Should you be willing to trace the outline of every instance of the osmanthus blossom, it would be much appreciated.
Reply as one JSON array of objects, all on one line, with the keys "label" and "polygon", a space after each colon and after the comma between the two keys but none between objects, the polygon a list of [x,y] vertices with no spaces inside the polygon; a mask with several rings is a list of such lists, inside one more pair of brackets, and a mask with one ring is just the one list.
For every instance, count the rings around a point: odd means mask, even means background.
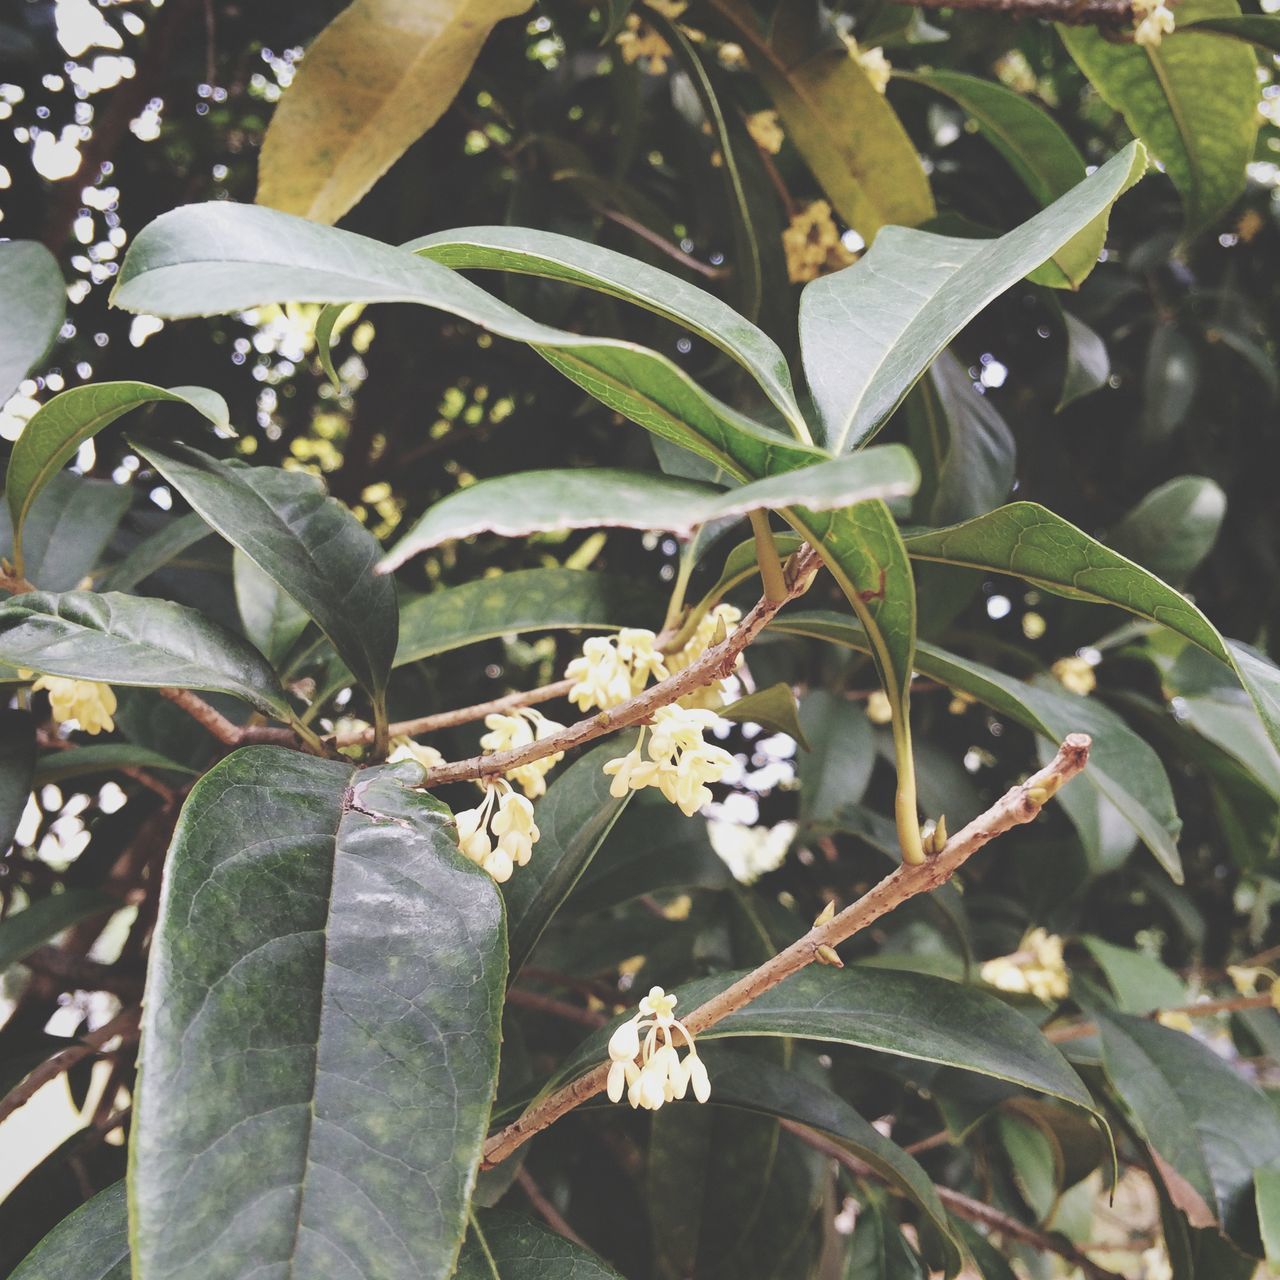
[{"label": "osmanthus blossom", "polygon": [[459,846],[462,852],[501,884],[509,880],[516,866],[526,866],[540,834],[534,819],[533,804],[526,798],[517,794],[505,780],[499,779],[487,784],[485,797],[479,806],[456,813]]},{"label": "osmanthus blossom", "polygon": [[1140,45],[1150,47],[1159,46],[1164,36],[1174,33],[1176,23],[1175,13],[1161,0],[1134,0],[1132,7],[1135,18],[1134,42]]},{"label": "osmanthus blossom", "polygon": [[[713,711],[671,705],[655,710],[652,726],[643,727],[632,752],[606,762],[602,770],[613,778],[609,793],[619,799],[629,791],[656,787],[687,816],[692,816],[713,798],[707,784],[720,781],[735,763],[733,756],[722,748],[705,742],[703,734],[719,722]],[[647,731],[649,736],[647,759],[643,752]]]},{"label": "osmanthus blossom", "polygon": [[565,676],[574,681],[567,698],[583,713],[596,708],[606,710],[622,704],[642,691],[651,676],[661,680],[669,674],[663,655],[657,649],[655,632],[640,628],[624,628],[615,635],[591,637],[584,643],[582,655],[568,663]]},{"label": "osmanthus blossom", "polygon": [[[517,709],[516,714],[491,713],[485,717],[485,725],[489,731],[480,738],[481,749],[486,752],[499,752],[524,747],[549,736],[562,729],[563,725],[549,719],[535,708],[526,707]],[[508,771],[504,776],[519,785],[529,799],[536,799],[546,793],[546,774],[563,759],[564,752],[555,752]]]},{"label": "osmanthus blossom", "polygon": [[1017,952],[985,961],[980,970],[983,981],[1003,991],[1033,995],[1045,1002],[1065,998],[1069,993],[1070,977],[1063,958],[1063,939],[1040,928],[1027,931]]},{"label": "osmanthus blossom", "polygon": [[[696,1100],[704,1104],[710,1098],[710,1083],[705,1064],[697,1053],[692,1033],[673,1014],[678,997],[655,985],[639,1003],[637,1013],[614,1031],[608,1046],[610,1065],[607,1080],[607,1092],[611,1101],[620,1102],[625,1091],[630,1106],[656,1111],[667,1102],[684,1098],[690,1087]],[[683,1038],[687,1052],[682,1060],[677,1050],[675,1031]]]},{"label": "osmanthus blossom", "polygon": [[117,699],[111,687],[105,683],[43,675],[32,683],[32,691],[44,691],[48,694],[53,718],[61,723],[74,721],[82,732],[91,735],[113,731],[114,725],[113,716],[117,708]]}]

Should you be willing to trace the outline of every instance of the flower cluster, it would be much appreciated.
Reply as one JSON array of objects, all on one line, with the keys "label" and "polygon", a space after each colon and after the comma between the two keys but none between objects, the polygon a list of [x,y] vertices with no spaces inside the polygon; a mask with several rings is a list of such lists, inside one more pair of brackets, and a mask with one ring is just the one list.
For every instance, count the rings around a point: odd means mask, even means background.
[{"label": "flower cluster", "polygon": [[980,970],[983,981],[1003,991],[1031,994],[1044,1001],[1066,998],[1069,992],[1069,974],[1063,958],[1063,939],[1040,928],[1033,928],[1023,937],[1018,952],[986,961]]},{"label": "flower cluster", "polygon": [[1174,12],[1161,0],[1134,0],[1132,7],[1136,21],[1134,36],[1135,43],[1146,46],[1158,46],[1165,35],[1172,34],[1175,29],[1176,21]]},{"label": "flower cluster", "polygon": [[1084,697],[1095,690],[1097,681],[1093,667],[1086,659],[1076,656],[1060,658],[1051,666],[1051,674],[1069,691]]},{"label": "flower cluster", "polygon": [[785,136],[779,122],[778,112],[774,110],[761,110],[748,115],[746,119],[746,126],[751,137],[762,150],[771,155],[776,155],[780,152]]},{"label": "flower cluster", "polygon": [[33,692],[43,690],[48,693],[53,717],[60,722],[75,721],[81,731],[91,735],[113,731],[114,725],[113,716],[117,708],[117,699],[111,687],[104,683],[42,675],[32,685]]},{"label": "flower cluster", "polygon": [[1227,967],[1227,974],[1239,994],[1243,996],[1253,996],[1257,994],[1259,983],[1265,979],[1269,985],[1269,994],[1273,1007],[1280,1011],[1280,984],[1274,971],[1265,967],[1232,965]]},{"label": "flower cluster", "polygon": [[881,47],[862,49],[853,37],[844,34],[842,37],[851,55],[858,63],[878,93],[885,94],[892,72],[892,66]]},{"label": "flower cluster", "polygon": [[[653,75],[663,75],[667,69],[667,60],[671,55],[672,51],[666,39],[652,26],[635,13],[630,13],[627,17],[624,28],[615,39],[625,63],[633,64],[643,59],[646,71]],[[674,21],[682,15],[687,6],[686,0],[650,0],[650,6],[669,20]]]},{"label": "flower cluster", "polygon": [[[705,1065],[697,1053],[692,1034],[673,1014],[677,998],[655,985],[640,1002],[637,1013],[615,1030],[608,1044],[610,1063],[606,1090],[611,1101],[620,1102],[625,1089],[628,1101],[633,1108],[658,1109],[666,1102],[684,1098],[690,1086],[697,1101],[705,1103],[710,1095],[710,1083]],[[673,1034],[676,1030],[684,1039],[688,1051],[682,1061],[677,1054]]]},{"label": "flower cluster", "polygon": [[704,742],[704,732],[718,723],[715,714],[708,710],[669,705],[656,710],[649,736],[647,760],[642,753],[645,735],[643,728],[635,746],[628,755],[610,760],[603,767],[605,773],[614,777],[610,793],[621,798],[627,791],[656,786],[669,801],[690,817],[713,798],[707,784],[720,781],[735,762],[725,749]]},{"label": "flower cluster", "polygon": [[803,283],[852,264],[856,258],[843,244],[839,230],[833,218],[830,204],[825,200],[816,200],[793,215],[788,226],[783,232],[783,242],[789,277],[792,282]]},{"label": "flower cluster", "polygon": [[[485,717],[485,725],[489,731],[480,738],[481,749],[486,752],[497,752],[521,748],[547,737],[562,729],[562,725],[547,718],[534,708],[518,708],[515,715],[492,713]],[[505,776],[519,785],[529,799],[536,799],[546,793],[546,774],[563,759],[563,752],[556,752],[508,771]]]},{"label": "flower cluster", "polygon": [[707,834],[712,847],[739,883],[751,885],[763,875],[781,866],[796,834],[797,824],[792,821],[783,821],[772,827],[754,827],[723,819],[709,819],[707,825]]},{"label": "flower cluster", "polygon": [[662,654],[656,649],[656,635],[647,629],[625,628],[613,636],[588,638],[583,647],[583,653],[568,664],[565,675],[575,682],[568,695],[570,701],[583,712],[593,708],[608,709],[619,705],[642,691],[650,676],[664,679],[669,673]]},{"label": "flower cluster", "polygon": [[411,760],[417,763],[425,770],[430,770],[446,763],[443,754],[435,748],[425,744],[421,744],[406,735],[401,735],[391,739],[391,751],[387,758],[387,763],[395,763],[407,760]]},{"label": "flower cluster", "polygon": [[534,811],[530,800],[516,794],[507,782],[499,780],[487,786],[485,798],[478,807],[457,813],[456,818],[460,850],[501,884],[510,878],[516,865],[525,866],[530,860],[533,843],[537,842],[540,833],[534,821]]},{"label": "flower cluster", "polygon": [[[665,664],[669,674],[676,674],[694,663],[713,645],[723,640],[736,629],[741,620],[741,610],[729,604],[721,604],[702,615],[692,635],[680,650],[665,657]],[[725,704],[724,681],[714,680],[682,696],[678,701],[683,708],[715,710]],[[742,659],[740,654],[735,662],[741,663]]]}]

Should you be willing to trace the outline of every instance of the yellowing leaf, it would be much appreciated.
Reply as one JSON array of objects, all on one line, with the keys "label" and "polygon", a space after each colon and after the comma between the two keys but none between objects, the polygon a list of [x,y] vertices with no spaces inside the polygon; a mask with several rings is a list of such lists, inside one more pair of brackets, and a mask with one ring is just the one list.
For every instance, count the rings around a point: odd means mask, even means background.
[{"label": "yellowing leaf", "polygon": [[312,42],[290,88],[281,99],[263,142],[257,202],[331,225],[347,212],[413,143],[436,122],[456,96],[492,27],[500,20],[526,10],[530,0],[355,0]]}]

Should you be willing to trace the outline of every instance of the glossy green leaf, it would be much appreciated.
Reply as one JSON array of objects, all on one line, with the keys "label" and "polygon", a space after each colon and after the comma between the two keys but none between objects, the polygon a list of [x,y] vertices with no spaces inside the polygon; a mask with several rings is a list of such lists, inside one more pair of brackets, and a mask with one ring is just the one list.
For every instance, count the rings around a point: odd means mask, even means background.
[{"label": "glossy green leaf", "polygon": [[534,809],[540,833],[536,858],[501,887],[506,905],[511,974],[516,976],[552,918],[576,885],[629,802],[632,792],[617,800],[608,793],[612,779],[601,770],[604,762],[627,751],[628,742],[612,739],[581,757],[555,778]]},{"label": "glossy green leaf", "polygon": [[1280,1265],[1280,1168],[1262,1168],[1255,1171],[1256,1206],[1266,1261],[1273,1267]]},{"label": "glossy green leaf", "polygon": [[155,1280],[188,1275],[195,1256],[209,1280],[242,1276],[245,1263],[300,1276],[359,1274],[406,1280],[449,1277],[461,1243],[496,1079],[506,949],[501,900],[494,882],[459,853],[449,812],[429,795],[408,789],[422,772],[410,764],[369,771],[273,747],[238,750],[203,777],[190,794],[175,834],[148,975],[129,1177],[136,1274]]},{"label": "glossy green leaf", "polygon": [[22,819],[33,784],[33,773],[36,760],[36,727],[32,716],[25,710],[2,708],[0,712],[0,857],[7,853]]},{"label": "glossy green leaf", "polygon": [[738,723],[755,723],[776,733],[782,733],[794,739],[803,747],[808,747],[800,720],[798,703],[792,687],[784,682],[779,682],[741,698],[719,709],[718,713],[722,718]]},{"label": "glossy green leaf", "polygon": [[850,1253],[843,1280],[927,1280],[928,1270],[920,1257],[906,1240],[895,1218],[880,1197],[871,1196],[856,1219]]},{"label": "glossy green leaf", "polygon": [[[700,1034],[699,1041],[741,1036],[781,1036],[854,1045],[877,1052],[960,1068],[1041,1092],[1091,1111],[1097,1111],[1089,1093],[1056,1048],[1044,1039],[1034,1023],[988,992],[923,974],[855,966],[840,970],[812,964]],[[556,1082],[568,1081],[607,1057],[606,1045],[614,1023],[588,1037],[556,1075]],[[680,1013],[687,1013],[741,977],[742,973],[726,973],[684,984],[677,989]]]},{"label": "glossy green leaf", "polygon": [[205,538],[212,536],[212,532],[198,514],[189,513],[167,521],[157,531],[142,539],[125,557],[102,574],[96,585],[101,591],[132,591],[153,574],[169,565],[184,552]]},{"label": "glossy green leaf", "polygon": [[13,447],[6,476],[6,496],[14,531],[15,555],[20,557],[23,525],[39,492],[87,440],[132,409],[159,402],[186,404],[217,426],[226,426],[228,417],[227,405],[218,394],[200,387],[180,387],[169,390],[141,382],[107,382],[72,388],[51,399],[31,418]]},{"label": "glossy green leaf", "polygon": [[870,243],[885,224],[917,225],[933,216],[934,206],[928,182],[913,145],[895,112],[855,59],[819,15],[816,6],[790,5],[780,7],[766,29],[749,0],[713,0],[712,8],[744,50],[770,101],[779,111],[789,140],[794,144],[838,213]]},{"label": "glossy green leaf", "polygon": [[308,616],[295,600],[237,546],[233,554],[233,583],[238,611],[247,637],[277,669],[305,630],[309,621]]},{"label": "glossy green leaf", "polygon": [[831,1091],[771,1061],[715,1046],[706,1056],[713,1083],[713,1097],[716,1104],[738,1107],[795,1121],[830,1138],[865,1162],[923,1211],[948,1245],[950,1270],[958,1269],[960,1256],[951,1234],[949,1219],[928,1176],[915,1159],[873,1127],[846,1101]]},{"label": "glossy green leaf", "polygon": [[1112,604],[1176,631],[1234,669],[1257,709],[1273,742],[1280,746],[1280,671],[1238,643],[1226,642],[1198,608],[1169,585],[1036,503],[1018,502],[954,527],[915,535],[906,540],[909,554],[915,558],[1009,573],[1066,598]]},{"label": "glossy green leaf", "polygon": [[458,93],[494,24],[529,8],[529,0],[442,0],[425,7],[416,0],[353,0],[311,43],[293,81],[273,114],[262,145],[257,199],[261,203],[327,223],[335,222],[354,206],[403,153],[440,118]]},{"label": "glossy green leaf", "polygon": [[72,591],[59,594],[35,591],[0,603],[0,661],[40,673],[128,686],[188,688],[223,692],[245,700],[259,710],[282,719],[291,719],[290,706],[275,674],[262,655],[237,636],[193,610],[167,601],[121,594]]},{"label": "glossy green leaf", "polygon": [[624,626],[653,626],[665,607],[659,596],[633,579],[616,575],[561,568],[541,568],[510,572],[431,592],[401,605],[396,667],[483,640],[513,633],[558,629],[612,630]]},{"label": "glossy green leaf", "polygon": [[131,1280],[131,1268],[125,1183],[121,1180],[95,1196],[58,1224],[17,1267],[9,1280]]},{"label": "glossy green leaf", "polygon": [[797,770],[800,781],[800,816],[805,821],[818,824],[833,823],[842,807],[860,802],[868,786],[876,757],[871,725],[860,706],[826,690],[814,689],[805,694],[799,718],[813,750],[798,757]]},{"label": "glossy green leaf", "polygon": [[1172,584],[1182,584],[1212,550],[1226,513],[1227,498],[1220,486],[1211,479],[1200,476],[1179,476],[1148,492],[1110,532],[1107,541],[1116,550]]},{"label": "glossy green leaf", "polygon": [[122,905],[120,901],[95,889],[77,888],[38,899],[23,909],[0,921],[0,972],[17,962],[64,930],[82,921],[117,909]]},{"label": "glossy green leaf", "polygon": [[856,264],[808,284],[801,296],[800,329],[804,367],[825,427],[825,441],[836,454],[858,447],[875,433],[932,361],[984,307],[1059,250],[1112,206],[1144,173],[1147,158],[1141,146],[1135,143],[1022,226],[994,240],[959,239],[899,228],[889,229]]},{"label": "glossy green leaf", "polygon": [[58,261],[47,248],[35,241],[9,241],[0,244],[0,403],[7,401],[24,377],[51,347],[62,326],[66,303],[66,287]]},{"label": "glossy green leaf", "polygon": [[1175,320],[1160,320],[1153,329],[1147,351],[1142,380],[1142,438],[1150,445],[1164,441],[1181,430],[1189,419],[1201,379],[1201,361],[1198,343],[1180,327]]},{"label": "glossy green leaf", "polygon": [[1178,23],[1177,33],[1181,36],[1193,34],[1208,33],[1250,43],[1274,53],[1280,53],[1280,18],[1272,14],[1237,14],[1233,16],[1196,18]]},{"label": "glossy green leaf", "polygon": [[1121,1011],[1128,1014],[1145,1014],[1160,1008],[1174,1008],[1187,1003],[1187,991],[1180,978],[1158,960],[1130,948],[1121,947],[1095,936],[1085,935],[1079,939],[1102,971]]},{"label": "glossy green leaf", "polygon": [[[1180,826],[1169,781],[1157,754],[1117,716],[1098,701],[1031,684],[921,641],[916,650],[914,664],[919,673],[966,694],[1057,744],[1071,732],[1087,732],[1093,739],[1090,762],[1083,774],[1120,812],[1176,880],[1182,879],[1176,839]],[[836,613],[782,614],[771,629],[812,636],[867,651],[868,639],[846,618]]]},{"label": "glossy green leaf", "polygon": [[330,303],[412,302],[436,308],[476,323],[496,335],[528,343],[557,368],[599,400],[654,433],[743,478],[757,477],[823,460],[826,455],[761,426],[712,397],[667,358],[634,343],[564,332],[532,321],[457,273],[404,250],[267,209],[217,202],[174,210],[150,223],[133,242],[112,296],[115,306],[170,318],[228,313],[283,300]]},{"label": "glossy green leaf", "polygon": [[160,449],[152,445],[138,450],[216,531],[237,547],[313,618],[378,705],[382,700],[397,645],[398,617],[394,584],[373,572],[380,549],[376,540],[342,503],[326,495],[321,481],[306,473],[222,462],[178,443]]},{"label": "glossy green leaf", "polygon": [[503,1210],[485,1209],[476,1212],[470,1223],[466,1239],[453,1280],[621,1280],[620,1275],[594,1254],[533,1220]]},{"label": "glossy green leaf", "polygon": [[[1042,106],[1001,83],[952,71],[935,70],[898,75],[905,79],[917,82],[953,100],[974,122],[983,136],[999,151],[1041,207],[1049,204],[1087,177],[1084,161],[1071,139]],[[1102,214],[1053,254],[1037,274],[1043,274],[1043,282],[1056,287],[1077,288],[1095,267],[1106,233],[1106,214]]]},{"label": "glossy green leaf", "polygon": [[[131,503],[131,488],[108,481],[90,480],[65,471],[53,476],[28,513],[24,533],[24,576],[38,587],[53,591],[69,590],[79,585],[98,565],[112,535]],[[0,508],[0,557],[12,559],[14,550],[8,507]]]},{"label": "glossy green leaf", "polygon": [[659,474],[608,468],[584,468],[520,472],[469,485],[431,507],[380,563],[381,572],[393,571],[413,555],[447,541],[489,532],[512,538],[549,530],[610,526],[670,530],[688,537],[699,524],[756,510],[802,504],[821,511],[871,499],[913,493],[919,477],[914,459],[904,447],[890,445],[773,476],[725,491]]},{"label": "glossy green leaf", "polygon": [[1196,1038],[1131,1016],[1105,1014],[1098,1017],[1105,1070],[1110,1082],[1138,1130],[1157,1157],[1167,1189],[1195,1227],[1219,1223],[1228,1234],[1253,1233],[1253,1178],[1255,1169],[1280,1163],[1280,1118],[1263,1094]]},{"label": "glossy green leaf", "polygon": [[1202,231],[1227,209],[1244,188],[1246,166],[1252,159],[1258,126],[1256,58],[1252,51],[1212,34],[1185,30],[1186,24],[1208,18],[1239,18],[1237,0],[1186,0],[1177,7],[1178,35],[1155,46],[1110,41],[1092,27],[1058,27],[1065,46],[1102,97],[1123,115],[1131,131],[1145,143],[1179,190],[1185,207],[1188,235]]},{"label": "glossy green leaf", "polygon": [[134,768],[175,772],[183,774],[194,774],[198,771],[145,746],[127,742],[111,742],[48,752],[41,756],[35,767],[34,785],[38,786],[83,776]]},{"label": "glossy green leaf", "polygon": [[1056,410],[1060,411],[1077,400],[1106,386],[1111,371],[1110,358],[1105,343],[1095,331],[1071,313],[1062,310],[1066,341],[1063,383]]},{"label": "glossy green leaf", "polygon": [[405,247],[444,266],[459,269],[489,269],[532,275],[586,287],[645,308],[680,325],[726,353],[754,377],[786,420],[803,423],[785,356],[774,341],[722,300],[677,276],[620,253],[567,236],[523,227],[485,226],[441,232],[409,242]]}]

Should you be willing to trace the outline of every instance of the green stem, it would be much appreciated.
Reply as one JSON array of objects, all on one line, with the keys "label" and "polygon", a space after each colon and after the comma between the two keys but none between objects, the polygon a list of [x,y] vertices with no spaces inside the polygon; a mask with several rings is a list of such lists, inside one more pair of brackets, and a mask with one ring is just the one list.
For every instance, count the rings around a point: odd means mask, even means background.
[{"label": "green stem", "polygon": [[307,724],[303,719],[295,715],[291,720],[291,726],[302,740],[320,754],[327,754],[323,741]]},{"label": "green stem", "polygon": [[389,749],[389,721],[384,698],[377,698],[374,705],[375,723],[374,753],[376,758],[380,760],[385,759]]},{"label": "green stem", "polygon": [[767,511],[752,511],[749,516],[755,539],[758,564],[766,598],[769,603],[776,605],[786,600],[788,592]]},{"label": "green stem", "polygon": [[692,541],[686,548],[682,556],[673,586],[662,628],[663,633],[676,628],[685,605],[686,592],[695,564],[694,557],[691,553],[693,544]]},{"label": "green stem", "polygon": [[915,769],[907,707],[904,702],[899,713],[895,715],[893,726],[897,788],[895,799],[895,817],[898,836],[905,864],[918,865],[926,860],[921,840],[916,789]]}]

